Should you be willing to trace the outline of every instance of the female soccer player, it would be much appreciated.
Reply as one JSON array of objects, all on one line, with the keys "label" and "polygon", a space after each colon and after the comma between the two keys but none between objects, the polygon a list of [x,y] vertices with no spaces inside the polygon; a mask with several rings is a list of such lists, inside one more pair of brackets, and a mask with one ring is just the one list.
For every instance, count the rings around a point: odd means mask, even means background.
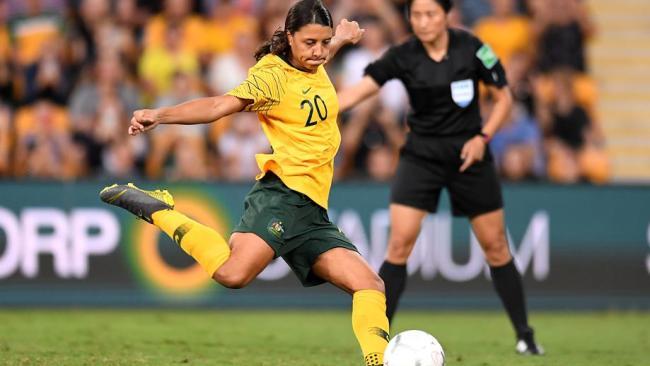
[{"label": "female soccer player", "polygon": [[[399,164],[392,188],[390,209],[391,219],[391,231],[386,260],[379,272],[386,285],[388,317],[392,318],[406,283],[406,264],[420,230],[422,220],[428,212],[436,212],[440,193],[443,186],[449,190],[454,215],[468,217],[475,233],[485,253],[496,289],[514,326],[518,340],[516,350],[521,353],[538,354],[542,352],[534,341],[533,330],[529,327],[521,277],[515,266],[506,238],[500,186],[487,144],[509,113],[512,103],[512,99],[501,63],[489,47],[467,32],[449,28],[446,16],[452,8],[452,0],[408,0],[407,4],[409,20],[415,35],[402,44],[389,49],[382,58],[367,67],[365,77],[357,85],[339,93],[340,109],[346,110],[377,93],[388,80],[400,79],[407,88],[412,108],[408,121],[410,132],[401,153]],[[478,81],[483,81],[494,97],[494,108],[486,123],[482,125],[478,97]]]},{"label": "female soccer player", "polygon": [[257,159],[261,172],[255,185],[245,200],[245,211],[228,244],[220,234],[175,210],[172,196],[166,191],[144,191],[132,185],[115,185],[104,189],[100,195],[103,201],[123,208],[163,230],[204,268],[215,281],[229,288],[242,288],[252,281],[273,259],[282,256],[305,287],[330,282],[353,296],[352,320],[354,332],[359,342],[367,365],[378,366],[383,365],[383,353],[388,341],[388,324],[383,283],[359,254],[355,247],[329,219],[327,214],[328,198],[333,176],[333,159],[339,147],[340,135],[337,125],[338,101],[335,90],[323,66],[331,55],[346,41],[357,42],[363,33],[356,24],[345,21],[337,28],[337,37],[333,37],[333,25],[330,13],[320,0],[301,0],[289,10],[284,31],[279,31],[255,53],[258,62],[249,72],[248,78],[238,87],[223,96],[198,99],[168,108],[135,111],[128,133],[135,135],[149,131],[160,124],[193,124],[208,123],[240,111],[256,111],[273,148],[273,154],[258,155]]}]

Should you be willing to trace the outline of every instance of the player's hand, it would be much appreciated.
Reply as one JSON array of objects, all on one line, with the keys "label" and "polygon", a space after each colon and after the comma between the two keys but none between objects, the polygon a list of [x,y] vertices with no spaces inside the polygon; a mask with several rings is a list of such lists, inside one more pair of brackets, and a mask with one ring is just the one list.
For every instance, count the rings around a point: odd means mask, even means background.
[{"label": "player's hand", "polygon": [[461,152],[461,159],[464,161],[460,169],[460,173],[464,172],[475,163],[483,160],[487,144],[481,136],[476,136],[465,143]]},{"label": "player's hand", "polygon": [[144,109],[135,111],[131,120],[130,125],[128,131],[129,135],[134,136],[151,130],[156,127],[159,123],[157,116],[158,115],[157,110]]},{"label": "player's hand", "polygon": [[354,21],[351,22],[344,18],[336,28],[335,35],[336,38],[343,42],[343,44],[347,43],[356,44],[361,40],[365,32],[365,29],[360,28],[358,22]]}]

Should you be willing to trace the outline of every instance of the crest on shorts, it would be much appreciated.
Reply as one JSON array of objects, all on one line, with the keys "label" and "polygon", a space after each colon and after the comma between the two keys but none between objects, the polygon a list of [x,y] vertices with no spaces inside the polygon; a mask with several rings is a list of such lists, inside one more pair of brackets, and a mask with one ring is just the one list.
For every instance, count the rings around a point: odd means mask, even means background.
[{"label": "crest on shorts", "polygon": [[278,238],[282,237],[285,231],[283,222],[277,219],[272,219],[267,228],[268,231],[274,236]]}]

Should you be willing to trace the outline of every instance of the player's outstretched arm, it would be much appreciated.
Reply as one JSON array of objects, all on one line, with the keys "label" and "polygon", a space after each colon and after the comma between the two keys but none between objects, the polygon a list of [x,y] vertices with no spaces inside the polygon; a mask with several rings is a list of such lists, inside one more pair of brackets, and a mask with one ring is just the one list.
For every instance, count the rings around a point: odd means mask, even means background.
[{"label": "player's outstretched arm", "polygon": [[365,32],[365,29],[360,28],[359,24],[355,21],[350,22],[346,19],[343,19],[336,28],[334,37],[332,38],[330,46],[330,51],[327,62],[331,61],[342,47],[348,44],[357,44],[362,38]]},{"label": "player's outstretched arm", "polygon": [[355,106],[370,97],[378,93],[381,88],[373,78],[369,76],[365,76],[363,79],[353,86],[344,90],[338,92],[337,94],[339,102],[339,107],[341,113]]},{"label": "player's outstretched arm", "polygon": [[148,109],[138,110],[134,112],[129,129],[129,134],[134,136],[141,133],[146,132],[154,128],[160,124],[179,124],[188,125],[210,123],[232,114],[242,111],[251,101],[227,95],[222,96],[201,98],[186,102],[175,106],[156,109]]}]

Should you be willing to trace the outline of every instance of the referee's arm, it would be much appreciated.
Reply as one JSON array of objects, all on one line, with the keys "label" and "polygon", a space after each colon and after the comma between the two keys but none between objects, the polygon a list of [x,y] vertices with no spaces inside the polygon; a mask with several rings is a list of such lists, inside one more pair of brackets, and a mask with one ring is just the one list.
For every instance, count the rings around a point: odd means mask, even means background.
[{"label": "referee's arm", "polygon": [[364,76],[363,79],[353,86],[344,90],[338,92],[337,94],[339,102],[339,109],[341,113],[348,110],[370,97],[378,93],[382,87],[370,76]]},{"label": "referee's arm", "polygon": [[463,163],[459,170],[461,173],[464,172],[477,161],[482,161],[487,147],[487,142],[500,128],[511,112],[513,102],[513,98],[510,90],[508,86],[499,87],[492,85],[486,85],[489,91],[495,100],[494,107],[487,121],[482,128],[482,132],[483,136],[476,136],[465,143],[461,152],[461,157]]},{"label": "referee's arm", "polygon": [[513,101],[512,94],[508,86],[501,87],[491,86],[488,85],[487,88],[495,100],[494,107],[487,121],[484,125],[482,132],[491,137],[498,131],[511,112]]}]

